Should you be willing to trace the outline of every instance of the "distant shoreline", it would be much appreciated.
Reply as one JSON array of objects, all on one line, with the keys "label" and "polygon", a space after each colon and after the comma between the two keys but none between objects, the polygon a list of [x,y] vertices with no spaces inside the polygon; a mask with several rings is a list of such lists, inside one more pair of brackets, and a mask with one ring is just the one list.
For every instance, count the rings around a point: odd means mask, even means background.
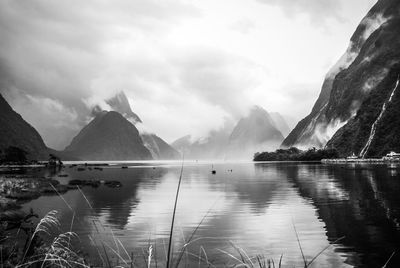
[{"label": "distant shoreline", "polygon": [[323,159],[322,158],[321,163],[327,164],[344,163],[400,163],[400,159],[386,159],[380,158],[362,159],[351,159],[343,158],[339,158],[337,159]]}]

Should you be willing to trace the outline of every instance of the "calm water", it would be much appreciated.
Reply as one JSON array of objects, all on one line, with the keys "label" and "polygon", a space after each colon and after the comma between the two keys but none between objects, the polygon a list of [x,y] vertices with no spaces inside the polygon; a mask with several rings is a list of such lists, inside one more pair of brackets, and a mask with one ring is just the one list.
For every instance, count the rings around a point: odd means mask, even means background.
[{"label": "calm water", "polygon": [[[181,189],[178,203],[174,233],[174,247],[175,257],[184,243],[191,235],[196,227],[201,223],[188,248],[188,254],[183,255],[181,266],[197,267],[200,255],[218,267],[238,263],[226,253],[239,256],[231,243],[241,248],[251,257],[262,255],[277,262],[282,254],[283,267],[304,267],[294,228],[296,228],[305,257],[309,261],[322,250],[327,248],[314,262],[313,267],[382,267],[392,253],[400,248],[400,167],[383,165],[327,165],[308,163],[224,163],[214,164],[217,174],[211,175],[211,163],[187,163],[184,167]],[[62,170],[70,176],[63,178],[54,176],[65,183],[71,179],[114,179],[122,182],[123,187],[114,189],[103,186],[98,188],[84,187],[83,191],[92,208],[87,203],[84,196],[78,190],[72,190],[62,196],[76,214],[72,229],[80,235],[82,248],[91,255],[92,260],[101,263],[98,251],[102,242],[116,262],[116,255],[111,249],[128,259],[121,242],[128,253],[133,252],[137,265],[142,266],[150,244],[153,248],[153,266],[164,266],[174,199],[180,171],[180,163],[139,164],[130,162],[128,169],[121,169],[120,165],[105,167],[103,171],[94,170],[78,171],[73,167]],[[64,229],[71,226],[72,212],[59,196],[45,196],[25,204],[24,209],[32,208],[43,215],[50,210],[57,209]],[[400,252],[391,259],[389,267],[400,267]],[[343,236],[342,241],[334,241]],[[207,266],[201,261],[201,267]]]}]

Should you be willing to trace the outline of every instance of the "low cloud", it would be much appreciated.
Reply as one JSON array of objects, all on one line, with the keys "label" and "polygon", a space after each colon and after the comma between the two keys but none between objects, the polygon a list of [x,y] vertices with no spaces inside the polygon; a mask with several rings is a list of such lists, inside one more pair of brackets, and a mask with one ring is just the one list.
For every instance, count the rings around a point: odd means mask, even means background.
[{"label": "low cloud", "polygon": [[[323,1],[315,0],[257,0],[269,5],[245,4],[238,0],[228,7],[210,0],[189,2],[181,0],[83,1],[74,0],[66,2],[46,0],[26,1],[0,1],[0,91],[15,109],[42,134],[48,146],[63,150],[77,132],[90,120],[92,109],[97,105],[103,109],[110,109],[104,101],[122,90],[126,93],[134,112],[138,114],[148,129],[169,141],[187,134],[198,137],[220,127],[227,118],[234,120],[246,113],[248,107],[257,104],[271,111],[276,111],[300,117],[308,112],[319,92],[320,85],[315,85],[313,75],[320,72],[319,68],[302,68],[310,57],[317,59],[312,64],[317,67],[320,56],[332,48],[314,38],[324,41],[326,36],[319,32],[317,38],[312,25],[305,24],[298,28],[290,23],[298,23],[289,17],[299,14],[308,14],[317,21],[325,18],[337,18],[342,5],[330,0]],[[280,6],[288,16],[282,15],[270,6]],[[287,34],[281,34],[282,29],[273,24],[278,21]],[[316,44],[325,49],[316,53]],[[300,46],[287,45],[299,41]]]},{"label": "low cloud", "polygon": [[63,143],[68,140],[79,131],[77,123],[79,116],[74,108],[65,106],[60,102],[51,98],[33,96],[28,94],[24,94],[15,89],[11,91],[6,92],[5,97],[13,108],[23,115],[23,118],[36,128],[40,130],[41,135],[47,145]]},{"label": "low cloud", "polygon": [[232,24],[231,24],[230,28],[235,31],[245,34],[249,33],[249,32],[256,27],[255,23],[252,20],[245,18],[238,20]]},{"label": "low cloud", "polygon": [[235,117],[238,117],[244,114],[252,104],[246,96],[245,93],[260,85],[261,82],[259,78],[267,71],[255,64],[225,52],[217,50],[201,48],[198,48],[182,56],[180,55],[173,59],[173,65],[177,67],[179,83],[182,88],[191,92],[209,103],[220,107],[229,114]]},{"label": "low cloud", "polygon": [[342,20],[341,11],[341,5],[340,1],[334,0],[257,0],[258,2],[279,7],[286,13],[286,15],[291,17],[300,14],[307,14],[311,19],[313,21],[317,23],[325,23],[325,19],[332,18]]}]

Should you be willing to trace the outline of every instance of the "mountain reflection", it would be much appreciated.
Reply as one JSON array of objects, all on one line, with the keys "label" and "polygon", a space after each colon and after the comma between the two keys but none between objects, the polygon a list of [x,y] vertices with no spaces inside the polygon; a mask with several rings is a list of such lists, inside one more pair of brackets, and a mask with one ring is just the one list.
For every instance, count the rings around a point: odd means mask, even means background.
[{"label": "mountain reflection", "polygon": [[[398,194],[400,185],[399,177],[392,176],[393,173],[384,166],[363,166],[359,165],[347,166],[328,166],[318,165],[312,166],[293,165],[281,170],[295,186],[303,197],[310,200],[317,208],[318,215],[325,222],[328,237],[331,242],[339,237],[345,236],[345,239],[340,241],[344,247],[339,250],[343,252],[354,251],[356,255],[350,255],[347,262],[356,266],[362,266],[366,263],[372,267],[382,266],[390,255],[400,246],[399,234],[396,230],[398,225],[400,198]],[[398,262],[400,258],[392,259],[392,263]]]},{"label": "mountain reflection", "polygon": [[[221,253],[219,249],[235,254],[228,240],[244,249],[251,256],[262,254],[277,261],[284,254],[283,267],[302,267],[302,260],[293,226],[297,230],[306,259],[310,260],[323,249],[327,248],[316,260],[315,267],[381,267],[393,251],[399,248],[400,184],[398,167],[349,165],[326,165],[310,163],[224,163],[214,164],[217,174],[211,174],[211,164],[189,163],[184,166],[181,188],[179,193],[174,234],[174,251],[177,252],[197,228],[193,242],[186,250],[196,256],[201,248],[206,248],[209,259],[217,266],[233,265],[232,259]],[[62,171],[70,176],[61,178],[52,172],[42,176],[55,175],[63,184],[72,179],[94,179],[117,180],[123,184],[122,188],[109,188],[103,185],[97,188],[83,187],[84,197],[78,190],[72,190],[62,195],[63,199],[57,196],[43,196],[26,204],[25,209],[34,208],[41,216],[53,209],[59,210],[64,229],[69,229],[75,212],[74,230],[80,235],[85,251],[96,254],[95,244],[104,241],[112,246],[115,237],[131,252],[140,259],[144,250],[151,243],[159,254],[157,257],[161,264],[165,260],[164,245],[168,240],[174,202],[180,171],[180,165],[133,166],[124,170],[117,166],[105,168],[101,171],[88,170],[80,172],[72,168]],[[400,263],[396,254],[390,262],[395,265]],[[193,260],[198,266],[198,258],[188,259],[189,265]],[[330,245],[333,241],[343,236],[343,240]],[[73,212],[65,205],[64,200],[72,207]],[[39,177],[40,171],[31,171]]]}]

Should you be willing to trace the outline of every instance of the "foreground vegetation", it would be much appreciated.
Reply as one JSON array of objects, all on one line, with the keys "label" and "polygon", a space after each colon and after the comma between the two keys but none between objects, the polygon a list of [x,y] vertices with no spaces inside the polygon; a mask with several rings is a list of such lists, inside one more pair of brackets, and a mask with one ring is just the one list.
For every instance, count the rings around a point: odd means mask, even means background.
[{"label": "foreground vegetation", "polygon": [[255,153],[253,161],[319,161],[323,159],[327,159],[338,158],[339,156],[338,152],[334,149],[319,149],[313,148],[304,151],[299,149],[295,147],[292,147],[288,149],[278,149],[274,152],[269,152]]},{"label": "foreground vegetation", "polygon": [[[68,231],[61,232],[61,225],[58,219],[58,211],[49,211],[41,220],[37,219],[38,215],[31,211],[27,213],[11,211],[0,213],[0,258],[1,268],[6,267],[125,267],[129,268],[138,267],[187,267],[187,258],[191,258],[198,267],[216,267],[215,260],[210,260],[207,255],[207,250],[200,246],[199,254],[194,254],[189,248],[203,238],[195,236],[197,231],[213,208],[212,206],[187,238],[183,239],[183,245],[179,248],[174,247],[173,243],[178,232],[174,227],[174,223],[182,178],[183,166],[182,167],[176,192],[168,245],[168,254],[165,248],[165,258],[161,258],[156,245],[149,244],[140,256],[134,256],[133,252],[129,253],[120,240],[113,235],[117,231],[103,225],[102,222],[97,216],[93,216],[93,223],[96,227],[97,233],[89,236],[91,243],[97,251],[96,256],[86,257],[86,252],[80,250],[80,239],[77,234],[73,232],[76,222],[83,220],[76,216],[74,211],[60,193],[56,192],[72,213],[71,223],[63,223],[68,225]],[[229,260],[223,267],[274,268],[283,267],[283,255],[277,260],[267,258],[262,255],[250,256],[242,248],[227,240],[233,250],[229,252],[221,249],[213,249]],[[332,242],[311,258],[306,258],[302,248],[301,242],[294,223],[293,227],[299,248],[299,255],[303,263],[301,267],[307,268],[312,266],[317,258],[329,247],[344,238],[344,236]],[[76,188],[87,202],[87,207],[94,210],[88,199],[77,185]],[[108,241],[101,236],[101,232],[107,232],[112,233],[112,238]],[[382,267],[386,267],[392,257],[393,253]]]}]

